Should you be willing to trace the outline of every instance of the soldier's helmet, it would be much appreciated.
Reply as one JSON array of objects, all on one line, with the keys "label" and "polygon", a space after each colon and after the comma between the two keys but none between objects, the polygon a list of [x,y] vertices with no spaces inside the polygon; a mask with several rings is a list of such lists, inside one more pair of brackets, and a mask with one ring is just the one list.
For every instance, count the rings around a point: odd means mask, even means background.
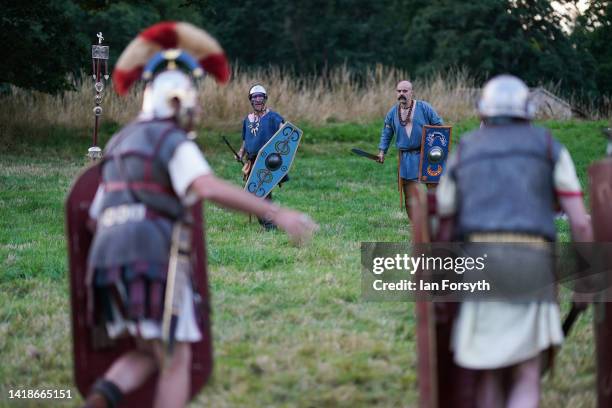
[{"label": "soldier's helmet", "polygon": [[181,111],[192,111],[196,109],[198,100],[196,87],[192,78],[182,71],[177,69],[173,70],[166,70],[156,75],[153,80],[145,89],[143,97],[143,103],[141,117],[144,119],[151,118],[162,119],[172,117],[174,113],[174,108],[171,103],[173,99],[180,101]]},{"label": "soldier's helmet", "polygon": [[163,119],[172,117],[175,113],[173,104],[173,100],[180,101],[180,110],[177,119],[181,122],[187,121],[195,114],[197,106],[197,91],[195,80],[204,77],[204,71],[193,57],[184,51],[175,49],[158,52],[145,66],[143,70],[142,78],[147,81],[143,97],[143,104],[140,119]]},{"label": "soldier's helmet", "polygon": [[516,77],[511,75],[500,75],[493,78],[486,83],[483,89],[478,105],[478,111],[481,117],[485,118],[498,117],[510,117],[531,120],[535,115],[535,107],[530,97],[529,89],[523,81]]},{"label": "soldier's helmet", "polygon": [[249,100],[251,100],[253,96],[258,95],[263,95],[264,99],[267,99],[267,92],[265,88],[261,85],[260,84],[256,84],[251,87],[249,91]]}]

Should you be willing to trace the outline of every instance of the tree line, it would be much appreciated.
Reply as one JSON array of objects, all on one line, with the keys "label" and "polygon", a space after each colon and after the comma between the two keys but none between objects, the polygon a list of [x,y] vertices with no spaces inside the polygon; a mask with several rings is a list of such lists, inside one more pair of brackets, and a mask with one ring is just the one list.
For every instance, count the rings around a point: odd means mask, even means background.
[{"label": "tree line", "polygon": [[111,50],[111,66],[130,40],[142,29],[161,20],[189,21],[206,29],[218,38],[232,61],[245,67],[278,66],[301,75],[316,75],[326,69],[345,64],[358,74],[364,67],[380,64],[405,69],[415,78],[459,68],[465,69],[479,81],[499,73],[509,72],[518,75],[532,86],[551,82],[563,93],[594,99],[612,95],[612,5],[609,1],[592,0],[579,10],[577,0],[558,0],[555,8],[549,0],[482,0],[466,3],[449,0],[279,0],[230,2],[226,0],[80,1],[60,0],[34,1],[5,0],[0,25],[0,42],[5,48],[6,62],[0,65],[0,83],[52,93],[71,88],[70,75],[90,70],[90,45],[96,42],[96,33],[102,31]]}]

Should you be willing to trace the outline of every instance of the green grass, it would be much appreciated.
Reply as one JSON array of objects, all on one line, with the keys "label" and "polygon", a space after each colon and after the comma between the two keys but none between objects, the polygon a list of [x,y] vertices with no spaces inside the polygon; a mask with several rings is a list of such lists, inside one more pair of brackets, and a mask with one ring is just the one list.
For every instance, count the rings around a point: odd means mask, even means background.
[{"label": "green grass", "polygon": [[[198,397],[196,406],[301,407],[375,406],[388,407],[413,407],[417,405],[415,337],[413,304],[363,302],[360,298],[360,241],[407,241],[410,235],[404,211],[399,210],[394,153],[383,166],[348,153],[352,146],[375,152],[382,123],[367,125],[335,124],[319,128],[304,126],[305,135],[293,168],[292,180],[274,194],[277,202],[309,213],[322,227],[309,246],[293,248],[281,232],[263,233],[256,222],[249,223],[248,217],[206,205],[206,214],[210,283],[212,292],[215,370],[212,382]],[[29,130],[24,128],[24,137],[0,147],[0,385],[0,406],[8,405],[7,390],[19,388],[73,389],[69,305],[63,202],[71,181],[85,163],[89,132],[61,128]],[[594,405],[594,369],[592,331],[589,318],[582,318],[559,355],[555,375],[544,382],[544,407]],[[546,122],[573,155],[583,187],[586,186],[586,166],[604,154],[605,144],[598,132],[605,122]],[[240,168],[220,140],[220,133],[203,131],[199,141],[217,174],[238,184]],[[474,120],[455,124],[453,139],[479,124]],[[561,240],[568,240],[568,223],[557,221]],[[118,127],[112,124],[104,126],[102,140]],[[238,145],[239,134],[228,134],[234,145]],[[76,399],[66,405],[78,405]]]}]

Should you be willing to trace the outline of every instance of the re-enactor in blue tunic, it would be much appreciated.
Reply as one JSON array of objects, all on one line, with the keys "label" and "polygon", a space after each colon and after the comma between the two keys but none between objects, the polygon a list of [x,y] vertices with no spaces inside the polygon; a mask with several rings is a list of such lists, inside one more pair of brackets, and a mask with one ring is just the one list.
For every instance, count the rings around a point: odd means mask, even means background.
[{"label": "re-enactor in blue tunic", "polygon": [[252,113],[245,117],[242,128],[242,134],[244,150],[249,160],[254,160],[262,147],[266,144],[284,123],[284,119],[281,115],[274,111],[267,109],[260,117]]},{"label": "re-enactor in blue tunic", "polygon": [[384,157],[387,152],[394,135],[396,136],[396,146],[399,150],[399,176],[405,199],[406,210],[408,207],[408,186],[410,182],[415,182],[418,177],[422,132],[424,125],[443,125],[443,121],[431,105],[424,101],[412,99],[412,84],[408,81],[400,81],[397,85],[397,95],[398,103],[391,108],[385,118],[379,145],[379,160],[384,163]]},{"label": "re-enactor in blue tunic", "polygon": [[[285,121],[281,115],[271,110],[266,107],[267,97],[267,93],[265,89],[262,85],[253,85],[249,91],[249,99],[253,108],[253,112],[247,115],[243,121],[242,132],[243,143],[238,153],[240,159],[246,156],[247,161],[242,170],[244,180],[247,181],[259,152],[281,127]],[[262,219],[258,219],[260,224],[267,230],[276,229],[275,225],[267,220]],[[281,181],[282,184],[290,179],[286,175]],[[265,198],[272,201],[272,192]]]}]

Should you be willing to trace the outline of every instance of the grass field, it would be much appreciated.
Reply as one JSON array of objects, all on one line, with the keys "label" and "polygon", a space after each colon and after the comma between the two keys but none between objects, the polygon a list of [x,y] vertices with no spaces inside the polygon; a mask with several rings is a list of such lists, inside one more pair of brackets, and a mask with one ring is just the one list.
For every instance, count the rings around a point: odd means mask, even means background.
[{"label": "grass field", "polygon": [[[381,123],[367,125],[337,124],[314,128],[304,125],[305,135],[292,171],[292,180],[274,195],[279,203],[308,212],[322,227],[309,247],[293,248],[281,232],[263,233],[255,221],[249,224],[248,217],[207,205],[206,214],[210,281],[212,292],[215,368],[213,380],[199,396],[193,406],[228,407],[360,407],[364,406],[413,407],[417,402],[414,318],[412,303],[373,303],[360,300],[360,241],[407,241],[410,235],[405,213],[398,208],[394,159],[382,165],[348,154],[352,146],[375,152]],[[23,138],[12,143],[10,150],[0,149],[0,406],[40,406],[40,402],[18,405],[8,401],[8,389],[70,389],[77,395],[72,379],[72,369],[66,248],[64,233],[63,200],[72,180],[86,161],[84,156],[88,146],[88,132],[57,127],[30,132],[24,127]],[[594,407],[594,361],[590,313],[579,321],[559,356],[554,375],[544,381],[543,407]],[[573,155],[582,185],[586,186],[586,166],[604,154],[605,144],[598,131],[606,122],[545,122]],[[240,168],[220,140],[219,133],[202,131],[199,141],[217,174],[238,184]],[[478,125],[474,119],[454,124],[454,138]],[[568,227],[564,221],[557,221],[561,240],[568,240]],[[108,125],[102,129],[105,139],[117,126]],[[237,147],[239,134],[227,134]],[[75,397],[67,406],[79,405]]]}]

